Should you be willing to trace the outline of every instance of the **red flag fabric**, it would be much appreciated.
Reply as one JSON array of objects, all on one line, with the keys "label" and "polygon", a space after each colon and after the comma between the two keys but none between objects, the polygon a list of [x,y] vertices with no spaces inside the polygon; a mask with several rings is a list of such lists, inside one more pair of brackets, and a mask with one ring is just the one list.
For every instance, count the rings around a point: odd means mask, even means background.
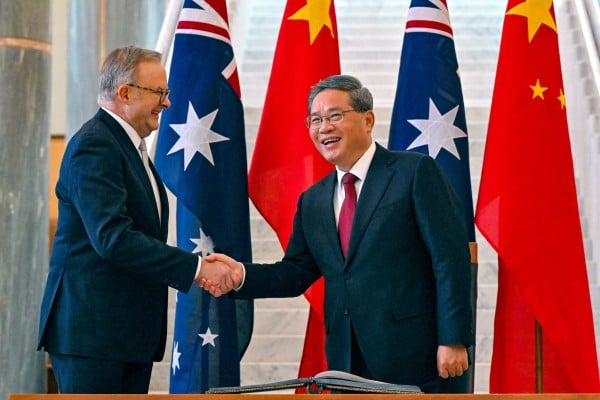
[{"label": "red flag fabric", "polygon": [[499,277],[490,383],[490,393],[530,393],[536,391],[536,358],[535,321],[540,323],[542,334],[542,392],[598,392],[600,388],[593,321],[573,170],[558,46],[557,28],[552,0],[509,0],[503,30],[476,213],[476,223],[482,233],[497,252],[499,260]]},{"label": "red flag fabric", "polygon": [[[335,9],[333,0],[314,1],[310,0],[288,0],[285,9],[280,29],[264,106],[249,173],[249,193],[254,205],[275,231],[282,246],[286,248],[291,232],[297,201],[301,193],[313,183],[334,169],[318,152],[310,139],[304,120],[307,115],[307,98],[311,86],[328,76],[340,73],[339,50]],[[310,304],[309,319],[298,377],[307,377],[326,369],[324,348],[323,299],[323,284],[320,279],[305,294]]]}]

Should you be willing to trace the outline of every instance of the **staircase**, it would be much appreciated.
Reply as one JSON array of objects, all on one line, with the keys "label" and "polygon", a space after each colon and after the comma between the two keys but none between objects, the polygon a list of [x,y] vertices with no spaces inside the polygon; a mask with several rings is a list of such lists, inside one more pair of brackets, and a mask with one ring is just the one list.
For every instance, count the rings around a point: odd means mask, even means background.
[{"label": "staircase", "polygon": [[[356,76],[373,92],[377,122],[373,134],[375,140],[386,147],[390,119],[396,87],[405,20],[410,0],[335,0],[342,72]],[[473,193],[476,202],[501,32],[507,0],[449,0],[449,7],[463,87],[470,147],[470,157]],[[235,52],[239,68],[246,122],[246,132],[249,163],[253,150],[270,73],[272,60],[286,0],[245,0],[228,2]],[[302,350],[309,305],[302,296],[297,298],[256,300],[253,338],[241,364],[242,385],[295,378]],[[493,336],[493,323],[497,289],[497,255],[478,233],[479,254],[476,357],[475,362],[475,392],[487,394]],[[586,85],[580,82],[590,82],[590,72],[586,70],[577,18],[571,0],[555,0],[561,37],[561,51],[563,65],[571,65],[562,71],[573,75],[564,81],[570,110],[580,108],[574,102],[581,92],[586,92]],[[582,174],[588,164],[595,168],[584,175],[580,190],[581,202],[591,208],[600,201],[600,192],[592,182],[600,173],[597,106],[586,97],[585,109],[596,129],[596,135],[590,135],[596,146],[589,146],[579,140],[572,151],[585,151],[589,160],[575,169]],[[283,254],[274,232],[251,205],[251,214],[253,257],[256,262],[270,262],[280,259]],[[600,307],[600,300],[592,238],[600,223],[584,223],[593,306],[596,311]],[[166,360],[156,365],[151,390],[166,391],[168,387],[171,338],[168,338]],[[586,217],[596,222],[598,213]],[[172,317],[168,325],[172,330]]]},{"label": "staircase", "polygon": [[[596,0],[555,0],[555,4],[557,19],[564,85],[567,98],[567,111],[579,205],[590,289],[595,325],[597,350],[600,343],[600,287],[599,283],[600,251],[600,188],[598,182],[600,171],[600,59],[598,55],[600,40],[600,2]],[[585,19],[586,14],[590,20]]]}]

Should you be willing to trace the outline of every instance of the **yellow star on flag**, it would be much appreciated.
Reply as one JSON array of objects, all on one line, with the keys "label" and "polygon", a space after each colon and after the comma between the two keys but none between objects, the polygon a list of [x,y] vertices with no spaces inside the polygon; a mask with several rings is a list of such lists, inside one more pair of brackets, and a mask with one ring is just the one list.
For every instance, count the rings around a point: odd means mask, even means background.
[{"label": "yellow star on flag", "polygon": [[517,15],[526,17],[528,20],[528,38],[530,43],[542,24],[546,25],[557,32],[556,24],[554,18],[550,12],[553,1],[551,0],[527,0],[510,9],[506,14],[509,15]]},{"label": "yellow star on flag", "polygon": [[534,98],[539,97],[544,100],[544,96],[543,93],[549,88],[541,86],[539,79],[538,78],[535,85],[529,85],[533,92],[532,99],[536,99]]},{"label": "yellow star on flag", "polygon": [[564,109],[566,105],[565,95],[564,95],[562,87],[560,90],[560,94],[557,98],[559,101],[561,105],[561,109]]},{"label": "yellow star on flag", "polygon": [[307,0],[307,4],[288,18],[291,20],[305,20],[309,22],[310,40],[310,44],[312,45],[314,41],[324,26],[330,30],[332,37],[334,37],[332,23],[329,12],[330,10],[331,0]]}]

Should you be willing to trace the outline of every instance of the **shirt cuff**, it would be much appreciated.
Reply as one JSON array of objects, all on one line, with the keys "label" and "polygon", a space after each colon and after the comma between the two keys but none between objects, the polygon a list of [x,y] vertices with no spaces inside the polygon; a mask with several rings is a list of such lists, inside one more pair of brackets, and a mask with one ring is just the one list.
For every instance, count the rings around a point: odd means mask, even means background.
[{"label": "shirt cuff", "polygon": [[197,281],[199,277],[202,263],[202,257],[199,256],[197,265],[196,272],[194,279],[194,281]]},{"label": "shirt cuff", "polygon": [[242,278],[241,282],[239,286],[233,289],[236,292],[240,290],[244,284],[245,280],[246,272],[245,267],[243,263],[239,262],[240,265],[242,269]]}]

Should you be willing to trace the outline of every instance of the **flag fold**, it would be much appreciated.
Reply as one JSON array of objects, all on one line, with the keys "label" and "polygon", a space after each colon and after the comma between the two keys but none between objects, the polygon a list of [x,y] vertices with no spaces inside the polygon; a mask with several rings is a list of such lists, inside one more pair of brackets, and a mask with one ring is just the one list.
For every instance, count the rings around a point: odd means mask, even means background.
[{"label": "flag fold", "polygon": [[[169,80],[171,107],[163,111],[155,152],[155,163],[167,187],[176,198],[177,246],[201,255],[219,251],[240,260],[251,261],[251,252],[244,116],[236,65],[229,35],[226,0],[185,0],[176,28]],[[240,359],[248,344],[252,331],[253,309],[252,302],[247,300],[234,300],[226,296],[215,298],[194,285],[188,294],[177,292],[177,299],[171,368],[170,393],[203,393],[211,387],[240,385]]]},{"label": "flag fold", "polygon": [[[391,120],[388,148],[392,150],[404,150],[420,152],[428,155],[435,159],[443,169],[460,201],[470,243],[475,247],[474,215],[469,160],[469,144],[468,140],[465,109],[453,34],[448,6],[446,0],[433,1],[427,0],[412,0],[408,12],[401,54],[397,88]],[[464,375],[453,380],[453,390],[457,392],[474,392],[474,367],[472,366]],[[476,256],[472,256],[471,301],[473,309],[473,321],[476,321],[477,277],[477,263]],[[469,351],[470,359],[474,360],[474,345]]]},{"label": "flag fold", "polygon": [[504,22],[487,136],[476,215],[477,226],[498,254],[499,268],[490,387],[492,393],[530,393],[536,391],[536,321],[541,326],[542,376],[542,392],[599,392],[598,365],[588,282],[567,122],[566,109],[558,44],[558,33],[552,0],[509,0]]},{"label": "flag fold", "polygon": [[[308,0],[288,0],[283,15],[274,57],[265,101],[249,173],[249,185],[250,197],[258,210],[276,233],[282,248],[286,248],[292,229],[292,224],[298,198],[305,189],[332,170],[333,166],[323,159],[314,146],[303,121],[307,114],[307,98],[311,86],[328,76],[340,73],[339,51],[336,18],[333,0],[312,1]],[[310,304],[309,319],[300,369],[299,377],[308,377],[326,369],[324,350],[323,301],[323,285],[322,278],[305,293]]]}]

